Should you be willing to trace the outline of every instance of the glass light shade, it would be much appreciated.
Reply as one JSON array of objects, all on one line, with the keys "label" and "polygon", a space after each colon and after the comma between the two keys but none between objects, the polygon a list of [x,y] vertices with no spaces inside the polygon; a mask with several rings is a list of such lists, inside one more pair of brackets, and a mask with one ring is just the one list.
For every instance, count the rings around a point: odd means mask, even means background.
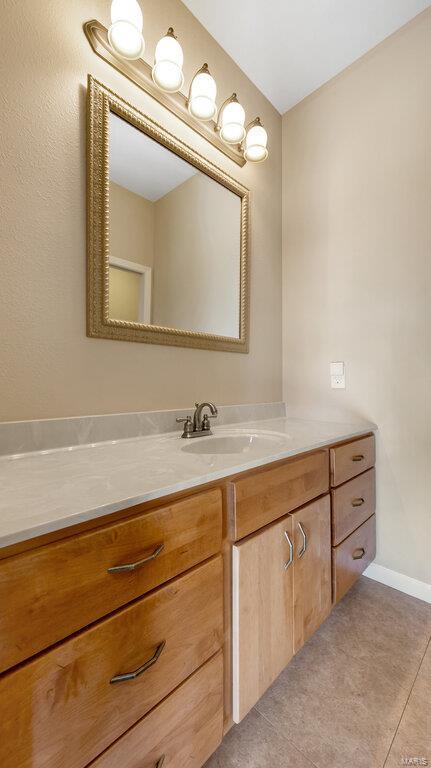
[{"label": "glass light shade", "polygon": [[113,0],[111,7],[111,25],[108,31],[108,39],[110,44],[119,55],[126,59],[134,60],[142,56],[145,48],[145,42],[142,35],[143,23],[143,17],[141,9],[136,0]]},{"label": "glass light shade", "polygon": [[155,63],[152,72],[153,80],[158,87],[163,90],[171,93],[179,91],[182,87],[184,82],[184,77],[182,72],[183,60],[183,52],[181,46],[172,34],[167,34],[157,43],[155,54]]},{"label": "glass light shade", "polygon": [[142,33],[143,27],[143,16],[141,8],[137,0],[112,0],[111,9],[111,23],[113,24],[119,21],[127,21],[132,24]]},{"label": "glass light shade", "polygon": [[203,121],[208,121],[215,117],[217,110],[215,101],[217,93],[217,87],[214,78],[207,72],[200,72],[195,75],[191,85],[188,108],[191,115]]},{"label": "glass light shade", "polygon": [[261,125],[259,124],[251,127],[247,132],[245,143],[244,156],[247,161],[254,162],[260,162],[264,160],[268,157],[267,142],[268,139],[266,129]]},{"label": "glass light shade", "polygon": [[245,118],[245,112],[242,106],[237,101],[233,101],[226,104],[226,105],[222,110],[221,116],[220,135],[223,141],[230,144],[234,144],[241,143],[245,136],[245,130],[244,126]]}]

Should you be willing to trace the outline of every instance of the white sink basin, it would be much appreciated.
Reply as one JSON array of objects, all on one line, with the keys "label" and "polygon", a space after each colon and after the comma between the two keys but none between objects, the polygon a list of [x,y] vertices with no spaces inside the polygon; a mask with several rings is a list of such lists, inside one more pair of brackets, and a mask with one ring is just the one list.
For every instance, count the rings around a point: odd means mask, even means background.
[{"label": "white sink basin", "polygon": [[194,438],[182,447],[182,451],[193,454],[209,455],[254,454],[258,455],[273,450],[280,449],[286,445],[286,436],[273,433],[265,433],[244,433],[238,434],[216,435],[206,437]]}]

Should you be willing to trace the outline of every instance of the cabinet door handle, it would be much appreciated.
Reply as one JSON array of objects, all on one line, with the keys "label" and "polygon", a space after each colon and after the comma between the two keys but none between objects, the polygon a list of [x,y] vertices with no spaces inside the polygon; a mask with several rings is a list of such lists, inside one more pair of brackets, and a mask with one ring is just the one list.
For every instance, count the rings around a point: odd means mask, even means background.
[{"label": "cabinet door handle", "polygon": [[[352,556],[354,560],[359,560],[363,558],[365,554],[366,550],[363,547],[356,549]],[[357,553],[359,554],[354,554]]]},{"label": "cabinet door handle", "polygon": [[352,507],[358,507],[362,506],[365,502],[365,500],[363,497],[359,497],[352,500],[351,505],[352,503]]},{"label": "cabinet door handle", "polygon": [[120,565],[108,568],[108,573],[131,572],[136,570],[148,563],[155,560],[160,554],[164,548],[164,543],[159,544],[152,553],[152,554],[144,558],[133,563],[121,564]]},{"label": "cabinet door handle", "polygon": [[285,562],[284,567],[285,571],[286,570],[290,567],[293,562],[293,544],[286,530],[285,532],[285,537],[288,543],[289,547],[289,560]]},{"label": "cabinet door handle", "polygon": [[307,535],[300,521],[297,524],[303,538],[303,545],[301,550],[297,552],[298,558],[298,559],[302,557],[305,553],[307,549]]},{"label": "cabinet door handle", "polygon": [[155,652],[151,658],[144,663],[144,664],[134,671],[114,676],[110,681],[111,684],[134,680],[144,673],[148,669],[155,664],[158,660],[166,644],[164,639],[157,647]]},{"label": "cabinet door handle", "polygon": [[162,768],[163,765],[165,761],[165,755],[162,755],[157,762],[155,766],[155,768]]},{"label": "cabinet door handle", "polygon": [[352,461],[355,462],[360,462],[364,460],[365,458],[366,457],[362,454],[360,454],[352,456]]}]

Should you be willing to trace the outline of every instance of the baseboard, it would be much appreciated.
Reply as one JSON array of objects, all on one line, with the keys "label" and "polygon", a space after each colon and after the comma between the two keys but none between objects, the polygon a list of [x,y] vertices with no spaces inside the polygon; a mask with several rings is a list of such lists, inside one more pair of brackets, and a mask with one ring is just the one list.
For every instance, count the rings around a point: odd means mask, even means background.
[{"label": "baseboard", "polygon": [[397,572],[375,563],[371,563],[364,572],[364,575],[370,578],[428,603],[431,603],[431,584],[426,583]]}]

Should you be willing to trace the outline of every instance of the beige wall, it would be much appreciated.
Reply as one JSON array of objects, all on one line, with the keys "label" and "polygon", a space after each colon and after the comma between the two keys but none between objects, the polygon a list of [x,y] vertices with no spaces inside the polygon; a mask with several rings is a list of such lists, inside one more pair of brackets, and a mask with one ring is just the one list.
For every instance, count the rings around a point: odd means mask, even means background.
[{"label": "beige wall", "polygon": [[241,198],[203,174],[198,173],[157,201],[154,206],[155,214],[155,230],[154,247],[156,258],[153,287],[153,322],[160,325],[238,337],[239,331]]},{"label": "beige wall", "polygon": [[[424,581],[431,581],[431,468],[431,297],[431,12],[427,12],[284,117],[283,191],[284,195],[284,395],[293,413],[341,419],[368,418],[379,426],[378,459],[378,563]],[[329,361],[344,360],[347,365],[347,390],[329,389]]]},{"label": "beige wall", "polygon": [[[110,0],[38,2],[28,0],[18,3],[0,0],[2,28],[8,31],[2,43],[3,68],[0,95],[1,176],[2,180],[0,246],[1,261],[0,420],[20,419],[186,406],[207,396],[219,404],[279,400],[281,392],[281,117],[179,0],[145,0],[146,58],[152,60],[157,39],[173,24],[184,48],[186,86],[196,69],[206,60],[217,80],[220,100],[236,89],[250,119],[259,113],[269,131],[271,156],[265,164],[239,168],[93,53],[82,31],[83,22],[94,17],[108,25]],[[85,311],[86,172],[85,168],[86,82],[88,72],[182,138],[251,189],[251,263],[252,267],[250,355],[246,355],[118,342],[86,338]]]},{"label": "beige wall", "polygon": [[154,203],[115,183],[110,182],[109,202],[110,210],[110,239],[109,244],[110,256],[135,262],[145,266],[153,267],[154,257]]}]

